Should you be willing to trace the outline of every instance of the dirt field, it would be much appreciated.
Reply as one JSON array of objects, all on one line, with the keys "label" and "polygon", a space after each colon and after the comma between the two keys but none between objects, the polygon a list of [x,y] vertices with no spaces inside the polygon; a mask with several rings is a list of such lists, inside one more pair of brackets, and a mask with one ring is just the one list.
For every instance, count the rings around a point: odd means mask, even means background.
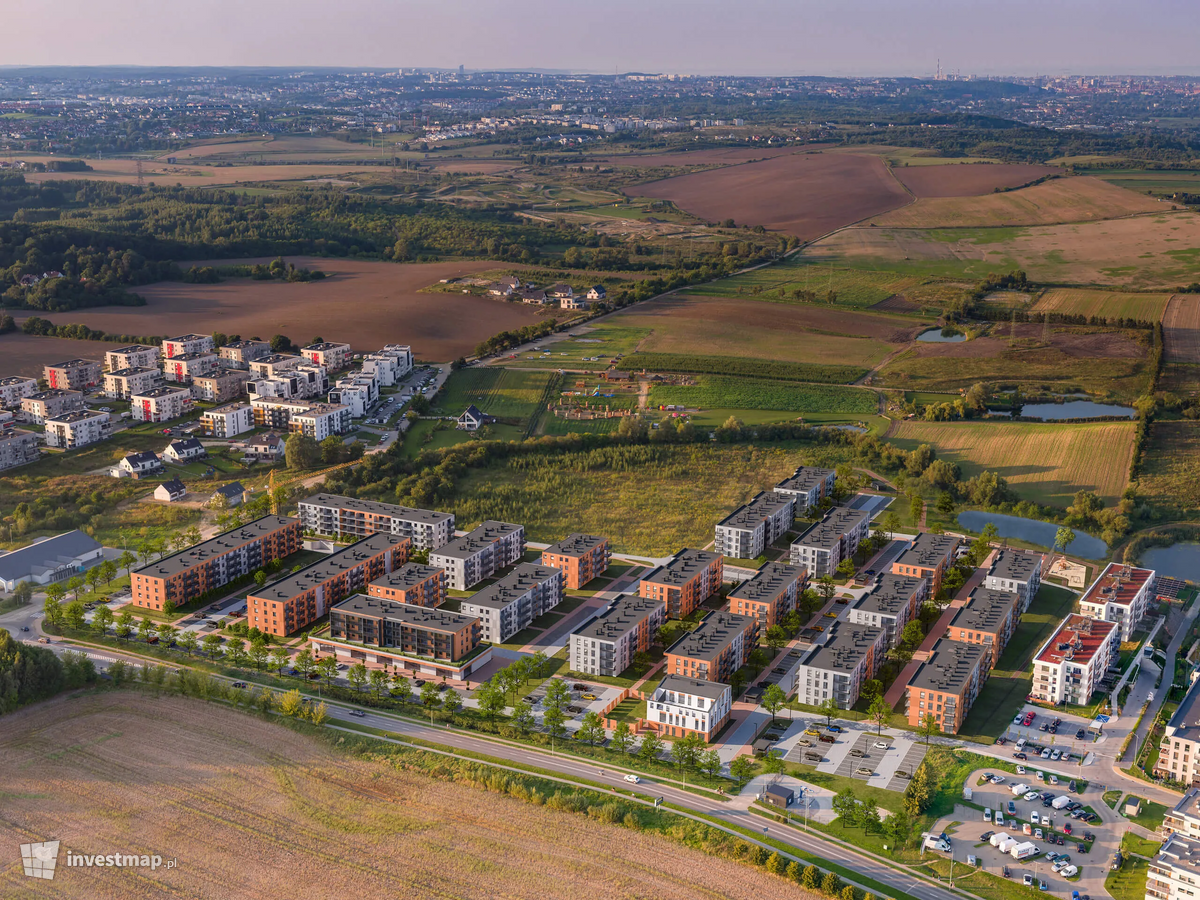
[{"label": "dirt field", "polygon": [[[321,743],[255,717],[199,701],[115,693],[42,704],[6,717],[0,751],[5,759],[0,785],[5,800],[0,835],[9,852],[0,880],[4,894],[96,898],[160,897],[229,898],[241,897],[370,898],[414,896],[424,898],[577,897],[747,898],[809,895],[771,876],[637,832],[331,752]],[[14,858],[18,843],[45,838],[62,841],[55,880],[34,893]],[[179,861],[175,870],[66,867],[64,853],[156,853]]]},{"label": "dirt field", "polygon": [[103,361],[105,351],[117,346],[106,342],[78,341],[46,337],[25,336],[19,332],[0,336],[0,376],[21,375],[41,378],[43,366],[75,358]]},{"label": "dirt field", "polygon": [[893,169],[893,173],[917,198],[939,198],[977,196],[993,193],[995,188],[1013,188],[1030,182],[1046,175],[1061,172],[1057,167],[1034,165],[1004,164],[976,164],[948,165],[937,166],[901,166]]},{"label": "dirt field", "polygon": [[1135,426],[1131,423],[1068,424],[1000,423],[931,423],[906,421],[897,423],[888,440],[908,450],[924,442],[934,447],[939,457],[959,464],[966,478],[985,470],[998,472],[1021,496],[1043,503],[1066,506],[1079,489],[1093,490],[1111,504],[1119,498],[1127,483]]},{"label": "dirt field", "polygon": [[1032,308],[1036,312],[1050,311],[1076,315],[1127,318],[1133,318],[1148,322],[1158,321],[1162,316],[1171,294],[1150,294],[1074,289],[1052,289],[1043,294]]},{"label": "dirt field", "polygon": [[629,188],[626,192],[636,196],[670,200],[689,212],[713,222],[731,218],[739,224],[761,225],[809,240],[856,221],[905,205],[912,199],[890,174],[878,157],[814,153],[783,156],[761,162],[699,172]]},{"label": "dirt field", "polygon": [[[1052,329],[1050,340],[1051,349],[1071,358],[1104,358],[1139,359],[1146,356],[1146,348],[1123,332],[1109,332],[1079,333]],[[991,335],[974,340],[955,343],[918,342],[915,346],[917,355],[925,357],[983,358],[998,356],[1009,349],[1012,332],[1011,325],[998,323],[992,326]],[[1036,342],[1040,344],[1043,328],[1041,324],[1018,324],[1015,333],[1019,345]]]},{"label": "dirt field", "polygon": [[643,168],[712,165],[734,165],[796,153],[796,147],[729,148],[667,152],[652,154],[637,154],[598,156],[587,158],[592,162]]},{"label": "dirt field", "polygon": [[[215,331],[268,338],[279,332],[306,343],[313,335],[349,342],[356,351],[376,349],[386,343],[410,344],[420,360],[447,361],[471,352],[479,342],[499,332],[537,321],[537,316],[526,307],[498,300],[451,293],[418,293],[443,278],[496,268],[496,262],[478,261],[455,263],[407,264],[352,260],[297,257],[288,260],[302,267],[318,268],[333,276],[317,283],[293,284],[236,279],[209,286],[164,282],[137,288],[147,300],[146,307],[108,307],[42,315],[56,323],[77,322],[112,333],[143,334],[211,333]],[[247,263],[252,260],[217,261]]]},{"label": "dirt field", "polygon": [[[1019,190],[970,198],[956,194],[942,194],[921,199],[912,205],[876,216],[874,223],[879,226],[919,228],[1016,226],[1053,224],[1107,219],[1146,212],[1159,212],[1169,208],[1159,202],[1092,177],[1071,177],[1056,179]],[[917,178],[930,178],[952,167],[921,170]],[[897,177],[905,173],[897,170]]]},{"label": "dirt field", "polygon": [[1162,318],[1166,359],[1170,362],[1179,363],[1200,363],[1200,295],[1190,294],[1173,295]]}]

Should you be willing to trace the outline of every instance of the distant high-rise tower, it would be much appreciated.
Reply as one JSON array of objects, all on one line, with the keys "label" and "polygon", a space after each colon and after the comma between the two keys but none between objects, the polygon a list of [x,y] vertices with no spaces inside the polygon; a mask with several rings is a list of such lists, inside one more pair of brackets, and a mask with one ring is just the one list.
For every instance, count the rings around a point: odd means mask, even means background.
[{"label": "distant high-rise tower", "polygon": [[464,75],[465,73],[465,69],[464,65],[460,64],[458,68],[458,73],[460,77]]},{"label": "distant high-rise tower", "polygon": [[935,79],[937,81],[942,81],[942,75],[940,63],[940,57],[937,61],[937,65]]}]

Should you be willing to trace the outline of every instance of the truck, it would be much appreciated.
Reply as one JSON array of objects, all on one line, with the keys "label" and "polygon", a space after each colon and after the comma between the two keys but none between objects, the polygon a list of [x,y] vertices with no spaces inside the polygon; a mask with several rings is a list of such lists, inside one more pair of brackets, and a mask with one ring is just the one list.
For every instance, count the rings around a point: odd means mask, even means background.
[{"label": "truck", "polygon": [[1067,806],[1071,802],[1069,797],[1065,794],[1056,797],[1052,802],[1052,807],[1057,810],[1060,810]]},{"label": "truck", "polygon": [[1013,796],[1020,796],[1026,793],[1030,790],[1030,786],[1023,784],[1015,784],[1011,786],[1011,791]]},{"label": "truck", "polygon": [[998,846],[1001,853],[1010,853],[1012,849],[1020,844],[1021,842],[1015,838],[1009,837]]},{"label": "truck", "polygon": [[1034,856],[1038,852],[1036,845],[1031,842],[1025,842],[1017,844],[1011,848],[1010,853],[1014,859],[1021,860]]},{"label": "truck", "polygon": [[998,832],[993,834],[989,840],[990,844],[994,847],[999,847],[1002,843],[1011,839],[1009,834],[1005,832]]}]

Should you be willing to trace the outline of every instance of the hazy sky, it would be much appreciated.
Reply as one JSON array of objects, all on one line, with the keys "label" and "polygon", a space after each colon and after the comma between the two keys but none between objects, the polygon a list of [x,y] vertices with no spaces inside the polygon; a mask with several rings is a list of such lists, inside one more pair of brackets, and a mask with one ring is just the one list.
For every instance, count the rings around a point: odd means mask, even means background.
[{"label": "hazy sky", "polygon": [[148,0],[6,0],[0,65],[238,65],[383,67],[552,68],[594,72],[631,71],[743,74],[932,74],[939,56],[946,70],[985,74],[1082,73],[1199,73],[1200,0],[782,0],[331,0],[199,0],[189,3]]}]

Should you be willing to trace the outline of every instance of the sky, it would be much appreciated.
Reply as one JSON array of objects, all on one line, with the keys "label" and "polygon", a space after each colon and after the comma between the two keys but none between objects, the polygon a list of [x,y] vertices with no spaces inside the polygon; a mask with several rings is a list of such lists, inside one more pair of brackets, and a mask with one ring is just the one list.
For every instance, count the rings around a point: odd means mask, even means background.
[{"label": "sky", "polygon": [[1200,74],[1195,38],[1200,32],[1199,0],[743,0],[295,0],[194,0],[190,3],[128,0],[6,0],[0,65],[290,66],[554,69],[603,73],[636,71],[684,74],[773,75],[933,75],[939,58],[945,71],[985,75],[1080,74]]}]

